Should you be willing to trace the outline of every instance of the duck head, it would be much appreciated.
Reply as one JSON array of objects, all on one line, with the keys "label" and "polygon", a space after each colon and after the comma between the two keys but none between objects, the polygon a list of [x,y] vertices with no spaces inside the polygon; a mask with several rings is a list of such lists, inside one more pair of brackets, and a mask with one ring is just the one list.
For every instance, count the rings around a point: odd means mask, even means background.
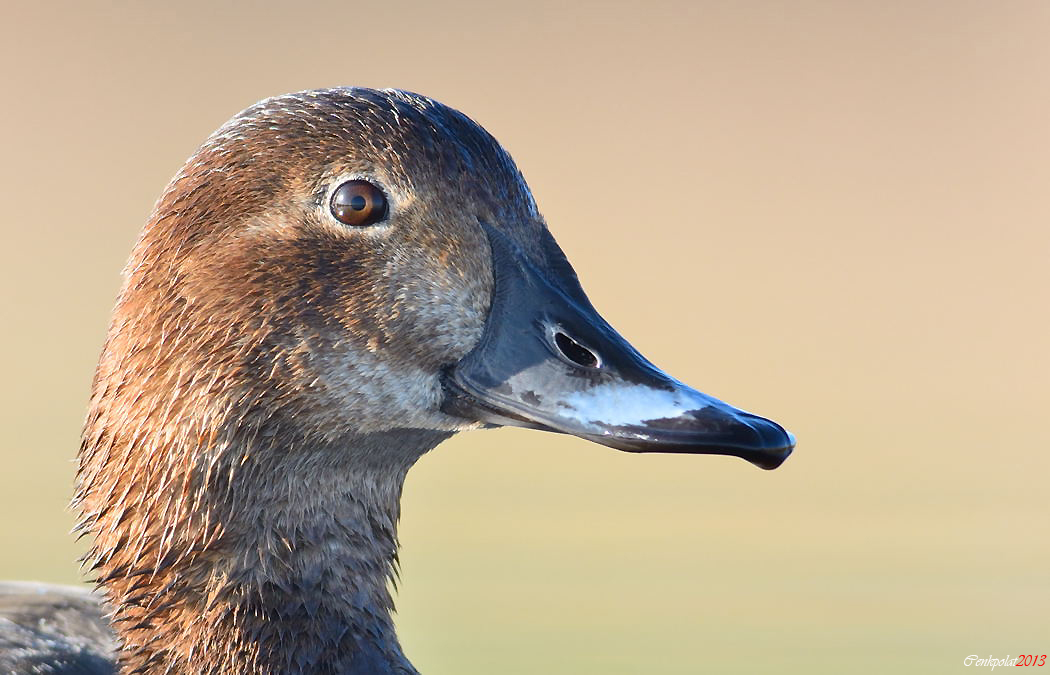
[{"label": "duck head", "polygon": [[779,425],[730,406],[678,382],[641,357],[593,308],[542,218],[520,173],[497,141],[467,117],[428,98],[396,90],[332,89],[271,98],[245,110],[215,132],[184,165],[158,203],[132,254],[96,375],[81,448],[75,505],[81,513],[80,529],[95,539],[87,559],[112,604],[125,666],[133,672],[281,672],[326,667],[325,672],[411,672],[394,636],[387,579],[395,564],[397,516],[404,474],[420,455],[456,431],[504,424],[567,433],[623,450],[738,455],[764,468],[776,468],[792,450],[794,438]]},{"label": "duck head", "polygon": [[396,90],[335,89],[271,98],[239,114],[211,137],[171,183],[133,255],[107,355],[122,357],[124,369],[145,358],[157,379],[210,374],[216,378],[207,392],[186,385],[196,396],[223,399],[225,408],[269,419],[293,416],[299,429],[327,436],[411,428],[450,432],[485,426],[508,425],[568,433],[625,451],[733,454],[766,469],[777,467],[793,449],[795,439],[778,424],[740,410],[677,381],[646,360],[596,312],[539,213],[525,181],[499,143],[469,118],[428,98]]}]

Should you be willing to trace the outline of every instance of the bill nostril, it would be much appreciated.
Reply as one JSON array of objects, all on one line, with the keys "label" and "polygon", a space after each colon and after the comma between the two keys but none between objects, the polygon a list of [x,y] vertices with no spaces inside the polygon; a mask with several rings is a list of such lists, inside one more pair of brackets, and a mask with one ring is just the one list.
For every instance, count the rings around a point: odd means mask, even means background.
[{"label": "bill nostril", "polygon": [[571,362],[583,367],[596,368],[600,366],[600,360],[597,355],[561,331],[554,332],[554,340],[555,344],[565,358]]}]

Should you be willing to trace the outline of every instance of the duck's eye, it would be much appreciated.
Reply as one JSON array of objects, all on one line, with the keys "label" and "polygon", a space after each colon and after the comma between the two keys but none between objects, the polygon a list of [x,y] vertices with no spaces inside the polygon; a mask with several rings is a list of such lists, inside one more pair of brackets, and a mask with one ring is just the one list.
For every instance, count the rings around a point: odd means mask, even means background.
[{"label": "duck's eye", "polygon": [[374,224],[384,219],[388,211],[387,201],[383,192],[370,182],[363,180],[351,180],[340,185],[333,193],[330,206],[332,215],[343,224],[360,227]]}]

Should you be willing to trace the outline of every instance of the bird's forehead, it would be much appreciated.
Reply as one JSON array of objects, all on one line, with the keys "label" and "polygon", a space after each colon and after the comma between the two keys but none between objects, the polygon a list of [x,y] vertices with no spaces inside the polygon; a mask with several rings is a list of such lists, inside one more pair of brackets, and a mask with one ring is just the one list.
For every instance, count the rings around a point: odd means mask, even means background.
[{"label": "bird's forehead", "polygon": [[252,153],[252,167],[285,165],[320,175],[339,170],[372,171],[409,188],[420,192],[453,184],[459,192],[472,190],[492,193],[498,200],[536,210],[532,198],[510,156],[491,135],[467,116],[432,99],[403,91],[348,88],[304,92],[267,99],[238,114],[212,136],[204,149],[226,154]]}]

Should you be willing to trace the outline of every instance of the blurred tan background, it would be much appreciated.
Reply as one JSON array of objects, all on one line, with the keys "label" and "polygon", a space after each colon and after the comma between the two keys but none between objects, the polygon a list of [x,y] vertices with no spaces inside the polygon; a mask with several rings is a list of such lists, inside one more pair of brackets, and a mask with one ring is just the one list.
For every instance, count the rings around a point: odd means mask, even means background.
[{"label": "blurred tan background", "polygon": [[1050,2],[945,2],[397,3],[5,3],[0,49],[5,69],[0,124],[3,142],[2,350],[0,512],[0,577],[72,582],[78,578],[65,508],[88,386],[126,256],[157,195],[195,146],[232,114],[269,94],[334,85],[396,86],[425,93],[464,111],[488,128],[513,154],[596,305],[641,350],[685,382],[785,424],[800,438],[795,456],[769,474],[729,457],[631,456],[568,437],[508,430],[459,436],[425,457],[410,475],[405,494],[399,625],[406,652],[425,675],[503,673],[964,673],[963,658],[1050,652],[1050,356]]}]

